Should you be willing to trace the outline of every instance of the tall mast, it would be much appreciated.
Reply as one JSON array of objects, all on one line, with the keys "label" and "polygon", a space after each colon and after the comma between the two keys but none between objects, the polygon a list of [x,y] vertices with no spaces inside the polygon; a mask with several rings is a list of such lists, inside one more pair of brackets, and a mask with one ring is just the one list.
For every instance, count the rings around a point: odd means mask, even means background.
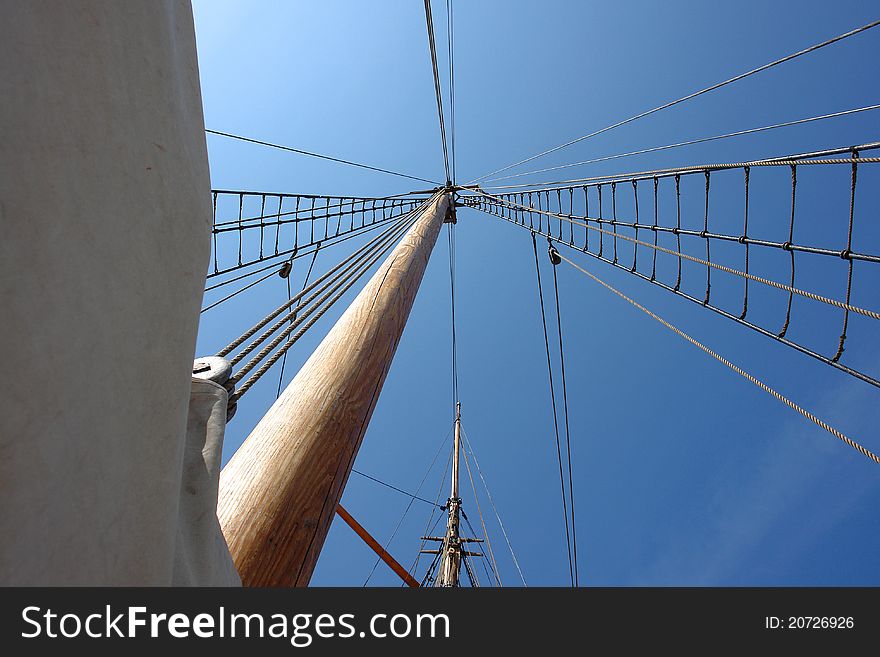
[{"label": "tall mast", "polygon": [[441,225],[452,210],[449,192],[438,192],[414,224],[221,472],[217,514],[232,556],[244,586],[304,586],[308,584],[404,328]]},{"label": "tall mast", "polygon": [[462,543],[459,529],[461,506],[461,499],[459,495],[459,468],[461,427],[460,402],[457,402],[454,429],[454,442],[452,462],[451,491],[447,505],[448,513],[447,527],[441,549],[443,555],[436,584],[441,587],[459,587],[462,552]]}]

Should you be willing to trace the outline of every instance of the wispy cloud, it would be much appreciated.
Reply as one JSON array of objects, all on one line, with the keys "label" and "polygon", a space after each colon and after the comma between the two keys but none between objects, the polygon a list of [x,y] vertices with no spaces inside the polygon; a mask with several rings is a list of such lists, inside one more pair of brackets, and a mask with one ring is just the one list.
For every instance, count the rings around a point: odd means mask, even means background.
[{"label": "wispy cloud", "polygon": [[[830,435],[811,430],[807,420],[792,414],[776,432],[768,428],[767,437],[759,454],[717,475],[706,507],[711,520],[699,527],[688,527],[690,539],[686,548],[678,544],[659,554],[649,573],[649,585],[722,585],[727,584],[760,585],[769,582],[757,581],[753,566],[756,552],[777,526],[788,521],[790,512],[815,494],[816,486],[830,473],[850,471],[853,458],[864,458]],[[793,555],[807,549],[849,515],[869,492],[880,492],[880,480],[871,472],[862,477],[852,478],[833,497],[811,507],[810,523],[800,526],[785,538],[787,548]],[[827,392],[815,406],[819,416],[857,418],[876,401],[876,392],[863,385],[843,385]],[[867,470],[878,467],[867,462],[862,466]],[[866,426],[866,422],[854,421],[853,426]]]}]

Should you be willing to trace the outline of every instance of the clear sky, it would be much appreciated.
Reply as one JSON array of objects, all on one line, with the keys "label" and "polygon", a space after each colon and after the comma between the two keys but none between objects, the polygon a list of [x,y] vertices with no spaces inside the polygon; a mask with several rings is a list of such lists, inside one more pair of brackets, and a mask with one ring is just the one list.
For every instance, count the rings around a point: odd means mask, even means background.
[{"label": "clear sky", "polygon": [[[877,466],[567,265],[558,269],[566,352],[581,585],[880,585]],[[455,4],[457,168],[459,183],[874,20],[879,10],[873,2],[529,2],[489,0]],[[422,1],[245,2],[194,0],[205,126],[441,181],[443,168]],[[529,585],[568,585],[568,574],[547,373],[529,233],[474,210],[461,210],[457,232],[457,314],[463,422]],[[878,103],[879,28],[559,152],[519,169],[539,168]],[[440,237],[355,468],[414,493],[451,425],[449,277],[445,235]],[[576,261],[874,451],[880,451],[880,391],[622,271],[583,255]],[[225,189],[363,195],[407,192],[423,184],[209,135],[212,187]],[[880,111],[568,170],[562,178],[710,162],[739,161],[873,141],[880,137]],[[842,168],[799,180],[798,237],[838,249],[845,246],[850,171]],[[212,353],[283,301],[287,293],[281,279],[271,279],[203,316],[197,353]],[[374,565],[374,554],[337,518],[311,583],[318,585],[361,585]],[[409,504],[407,497],[352,474],[342,501],[346,508],[384,544]],[[794,301],[792,335],[833,356],[841,316]],[[863,252],[880,253],[878,172],[861,168],[856,237]],[[277,371],[253,388],[227,429],[226,461],[275,397]],[[769,173],[751,224],[777,238],[788,226],[786,185]],[[876,324],[854,319],[844,360],[876,376],[880,373]],[[431,508],[415,501],[388,548],[407,567],[415,557]],[[800,285],[841,299],[842,269],[802,260]],[[284,377],[289,381],[342,309],[333,309],[290,353]],[[873,266],[857,267],[853,304],[880,309],[880,277]],[[518,575],[484,496],[481,504],[505,584],[517,585]],[[741,194],[722,185],[712,203],[720,222],[741,217]],[[435,21],[444,86],[447,71],[445,4],[435,0]],[[756,312],[779,318],[779,296],[756,294]],[[446,450],[419,493],[426,498],[437,495]],[[369,584],[397,586],[396,576],[380,564]],[[784,282],[786,269],[759,259],[754,266]],[[478,527],[476,504],[465,480],[464,509]],[[332,267],[346,248],[317,260],[316,272]],[[688,289],[697,291],[705,273],[686,268]],[[736,298],[718,275],[719,304]],[[305,270],[298,260],[292,281],[301,286]],[[544,282],[551,272],[542,247]]]}]

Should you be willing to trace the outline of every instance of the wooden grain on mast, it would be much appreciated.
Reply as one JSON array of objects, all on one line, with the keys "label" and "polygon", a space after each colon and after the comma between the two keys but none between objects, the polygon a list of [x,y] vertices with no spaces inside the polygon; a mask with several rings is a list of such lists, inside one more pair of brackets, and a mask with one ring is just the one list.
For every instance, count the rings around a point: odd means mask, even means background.
[{"label": "wooden grain on mast", "polygon": [[310,579],[401,336],[442,223],[451,207],[451,194],[439,191],[398,245],[381,266],[222,471],[217,514],[242,583],[247,586],[306,586]]}]

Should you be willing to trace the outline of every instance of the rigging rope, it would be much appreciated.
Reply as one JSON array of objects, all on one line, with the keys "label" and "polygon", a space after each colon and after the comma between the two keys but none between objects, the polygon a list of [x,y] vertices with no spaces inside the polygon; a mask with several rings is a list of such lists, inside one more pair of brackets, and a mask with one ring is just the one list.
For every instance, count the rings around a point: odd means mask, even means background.
[{"label": "rigging rope", "polygon": [[420,584],[421,587],[425,587],[427,584],[431,584],[435,581],[434,574],[441,561],[442,555],[442,550],[438,550],[425,575]]},{"label": "rigging rope", "polygon": [[439,507],[439,504],[435,505],[434,503],[427,499],[411,493],[397,487],[379,479],[369,475],[354,468],[352,468],[352,472],[383,486],[401,493],[415,500],[421,501],[431,505]]},{"label": "rigging rope", "polygon": [[[230,299],[258,284],[278,274],[282,269],[283,267],[270,272],[257,280],[250,283],[207,306],[200,310],[200,315]],[[277,266],[277,263],[272,265],[273,268]]]},{"label": "rigging rope", "polygon": [[451,144],[452,182],[455,184],[456,178],[456,160],[455,137],[455,78],[454,55],[454,21],[453,4],[452,0],[446,0],[447,10],[448,57],[449,67],[450,118]]},{"label": "rigging rope", "polygon": [[575,581],[574,574],[572,548],[569,526],[569,514],[563,470],[563,464],[556,398],[551,359],[548,332],[544,306],[540,269],[534,232],[532,234],[532,242],[534,251],[538,290],[546,354],[555,436],[564,519],[565,530],[570,576],[570,581],[573,587]]},{"label": "rigging rope", "polygon": [[[421,551],[424,547],[426,539],[434,529],[438,521],[442,518],[442,514],[438,514],[437,520],[433,526],[431,524],[435,513],[438,509],[442,511],[446,508],[439,503],[441,498],[446,476],[452,459],[452,452],[450,451],[441,477],[437,495],[433,503],[433,507],[425,528],[425,531],[420,541],[419,549],[415,558],[409,569],[410,575],[414,574],[420,560],[421,555]],[[441,444],[441,450],[443,444],[446,444],[454,428],[454,423],[450,427]]]},{"label": "rigging rope", "polygon": [[[355,251],[308,286],[301,292],[293,296],[290,301],[275,310],[217,353],[221,357],[226,356],[286,310],[294,303],[339,272],[342,274],[354,267],[356,263],[362,259],[364,255],[370,253],[390,235],[406,222],[407,216],[397,221],[363,246]],[[329,286],[323,286],[321,290],[325,289]],[[309,298],[313,299],[315,295]]]},{"label": "rigging rope", "polygon": [[465,570],[472,588],[478,588],[480,585],[475,573],[472,571],[469,559],[467,555],[462,552],[461,559],[465,567]]},{"label": "rigging rope", "polygon": [[[854,222],[855,192],[856,188],[857,174],[858,151],[853,151],[853,162],[851,172],[851,179],[849,213],[848,231],[846,252],[851,251]],[[850,308],[849,304],[851,297],[853,274],[853,263],[850,258],[849,264],[847,281],[845,309],[842,332],[839,341],[838,349],[832,361],[837,362],[843,353],[847,330]]]},{"label": "rigging rope", "polygon": [[[303,291],[308,284],[320,247],[320,242],[318,242],[305,277],[304,280],[301,292]],[[276,401],[280,396],[284,375],[284,371],[286,366],[287,352],[285,352],[282,361],[276,394]],[[290,303],[291,299],[290,277],[291,274],[287,276],[287,283],[288,303]],[[293,313],[292,321],[296,321],[296,312]]]},{"label": "rigging rope", "polygon": [[525,579],[514,551],[510,540],[488,487],[487,483],[480,467],[474,450],[463,426],[462,427],[462,433],[467,450],[474,462],[477,471],[496,519],[506,542],[515,566],[519,574],[524,587],[528,586]]},{"label": "rigging rope", "polygon": [[[418,552],[414,561],[410,569],[411,575],[417,569],[427,537],[434,533],[443,517],[443,513],[438,513],[436,520],[431,524],[433,517],[434,511],[433,509],[425,529],[425,533],[421,538]],[[438,491],[438,501],[439,501],[451,460],[451,451],[440,482],[440,491]],[[431,570],[438,564],[443,555],[437,555],[437,563],[429,564],[429,568],[425,576],[426,580],[431,573]],[[447,506],[439,506],[441,512],[446,510]]]},{"label": "rigging rope", "polygon": [[[336,197],[321,195],[293,194],[276,194],[260,192],[213,190],[213,194],[240,197],[242,201],[247,197],[261,197],[261,209],[259,214],[248,217],[243,216],[230,220],[215,222],[213,226],[214,232],[228,232],[232,230],[260,228],[270,228],[277,225],[294,224],[320,219],[338,218],[366,212],[368,202],[371,210],[374,203],[381,201],[387,206],[388,201],[392,202],[392,207],[400,207],[408,210],[422,198],[406,198],[400,199],[401,195],[378,197]],[[297,204],[294,210],[279,209],[274,212],[266,213],[265,201],[272,198],[277,198],[283,201],[293,198]],[[316,201],[324,201],[324,207],[315,207],[311,204]],[[309,207],[300,207],[301,203],[306,200],[310,202]],[[324,214],[315,214],[314,210],[321,210]],[[360,209],[354,207],[358,204],[362,205]],[[265,219],[276,219],[267,223]],[[298,215],[308,215],[304,219]],[[290,219],[280,220],[282,216]]]},{"label": "rigging rope", "polygon": [[876,27],[880,24],[880,19],[855,29],[781,58],[745,72],[728,79],[640,113],[618,122],[582,136],[491,172],[473,180],[469,184],[481,181],[491,176],[544,156],[640,119],[715,90],[822,48]]},{"label": "rigging rope", "polygon": [[[276,322],[230,360],[231,365],[236,365],[280,328],[290,320],[290,325],[271,341],[232,378],[237,381],[273,349],[311,314],[331,305],[323,306],[330,296],[347,282],[355,283],[377,259],[375,253],[385,253],[406,228],[410,224],[405,224],[386,237],[368,252],[359,257],[325,284],[300,303],[289,313]],[[314,304],[308,306],[321,292],[325,292]],[[302,314],[296,319],[292,319],[302,310]]]},{"label": "rigging rope", "polygon": [[[497,566],[497,562],[494,553],[489,535],[481,509],[477,492],[469,465],[466,451],[463,450],[464,461],[474,496],[474,498],[487,547],[493,572],[499,587],[503,586]],[[470,526],[470,523],[465,516],[466,523]],[[476,538],[476,534],[471,527],[472,532]]]},{"label": "rigging rope", "polygon": [[829,433],[876,463],[880,464],[880,458],[875,454],[789,399],[769,386],[743,370],[698,341],[604,281],[566,257],[560,254],[560,258],[604,287],[657,321],[749,381],[805,417]]},{"label": "rigging rope", "polygon": [[[430,520],[433,516],[433,512],[426,528],[425,536],[433,534],[443,516],[439,513],[432,526]],[[422,586],[424,586],[424,582],[428,581],[429,577],[439,561],[442,555],[438,554],[429,566],[429,567],[422,581]],[[410,568],[411,575],[417,568],[422,554],[421,550],[425,543],[425,540],[423,536],[417,556]],[[441,480],[441,490],[443,483]]]},{"label": "rigging rope", "polygon": [[575,587],[579,586],[577,538],[575,515],[575,502],[573,488],[571,445],[566,377],[561,318],[557,274],[556,266],[559,262],[553,257],[554,251],[558,257],[558,252],[551,246],[551,256],[556,314],[562,390],[566,448],[567,452],[569,502],[571,518],[573,562],[574,566],[574,583]]},{"label": "rigging rope", "polygon": [[[416,494],[410,496],[410,500],[405,509],[395,528],[383,547],[387,551],[390,545],[393,540],[416,499],[423,499],[417,497],[435,464],[437,459],[443,448],[447,440],[449,433],[443,440],[437,450],[427,470],[421,480],[416,490]],[[379,556],[374,564],[363,585],[366,588],[381,559]],[[435,506],[439,507],[439,503]],[[428,500],[421,500],[428,502]],[[434,510],[432,508],[432,515]]]},{"label": "rigging rope", "polygon": [[455,289],[455,239],[454,224],[448,223],[447,228],[449,260],[450,280],[451,308],[452,378],[452,406],[453,414],[455,414],[459,397],[456,325],[455,308],[456,304]]},{"label": "rigging rope", "polygon": [[525,172],[517,173],[490,179],[486,182],[492,182],[563,169],[655,152],[745,135],[818,121],[873,110],[880,109],[880,103],[868,106],[785,122],[723,134],[638,150],[595,158],[574,163],[566,164]]},{"label": "rigging rope", "polygon": [[[784,158],[770,158],[752,161],[728,163],[715,163],[677,167],[573,179],[560,181],[548,181],[536,183],[525,183],[503,186],[486,186],[486,189],[502,190],[507,189],[529,188],[535,191],[546,191],[554,189],[553,185],[560,185],[619,181],[623,179],[630,180],[645,180],[656,177],[691,174],[750,167],[759,167],[823,165],[846,165],[870,163],[880,163],[880,157],[849,158],[819,159],[798,159],[804,157],[811,157],[811,154]],[[848,147],[846,151],[873,149],[880,147],[880,142],[873,142],[855,147]]]},{"label": "rigging rope", "polygon": [[[401,235],[415,222],[414,218],[399,231],[375,256],[352,275],[350,280],[345,284],[341,281],[314,305],[308,308],[303,315],[293,322],[259,352],[244,366],[229,379],[233,384],[241,380],[255,365],[266,357],[276,347],[308,316],[313,312],[317,311],[314,316],[257,370],[230,398],[230,403],[234,403],[267,372],[275,362],[279,359],[365,274],[385,255],[393,248],[395,239]],[[341,285],[341,289],[327,302],[327,297]]]},{"label": "rigging rope", "polygon": [[[324,249],[341,243],[381,228],[387,228],[392,225],[394,219],[400,219],[405,215],[393,215],[389,218],[365,227],[356,228],[356,232],[350,232],[344,236],[332,238],[326,241],[309,244],[301,249],[297,248],[279,252],[257,261],[221,273],[227,273],[268,260],[287,255],[289,260],[294,261],[300,258],[312,255],[317,248],[318,243]],[[205,292],[211,291],[278,266],[278,261],[214,284],[205,288]],[[207,278],[212,278],[217,274],[209,274]]]},{"label": "rigging rope", "polygon": [[432,66],[435,92],[439,121],[446,179],[447,186],[451,184],[451,178],[445,124],[444,120],[440,78],[438,66],[432,14],[430,0],[424,0],[426,22]]},{"label": "rigging rope", "polygon": [[[208,292],[249,277],[279,266],[277,261],[243,274],[241,274],[221,282],[205,287],[204,292]],[[279,257],[283,255],[287,255],[287,253],[280,253],[276,256],[270,256],[270,258]],[[296,258],[307,254],[300,254],[291,259],[295,260]],[[207,278],[209,278],[214,275],[209,274]],[[277,270],[273,272],[274,275],[279,270]],[[249,263],[253,265],[257,263]]]},{"label": "rigging rope", "polygon": [[283,150],[347,165],[379,172],[432,184],[440,184],[435,181],[373,166],[295,148],[224,132],[206,129],[205,132],[211,134],[225,137],[241,141]]},{"label": "rigging rope", "polygon": [[606,230],[579,220],[546,210],[531,208],[524,205],[482,192],[478,193],[509,206],[515,206],[533,212],[568,222],[602,234],[625,240],[634,244],[643,246],[731,274],[735,275],[819,302],[874,319],[880,320],[880,312],[866,309],[797,288],[696,257],[679,251],[675,251],[661,246],[646,242],[615,232]]},{"label": "rigging rope", "polygon": [[[483,557],[482,561],[484,570],[487,576],[487,581],[491,582],[494,580],[500,580],[496,571],[492,570],[490,573],[490,563],[487,567],[487,560],[484,553],[482,556]],[[466,514],[462,510],[462,516],[473,537],[477,539],[477,534],[475,531]]]},{"label": "rigging rope", "polygon": [[[735,314],[712,304],[703,304],[702,300],[687,293],[680,289],[680,279],[674,286],[663,282],[657,278],[632,269],[602,256],[602,245],[600,240],[599,253],[583,249],[583,253],[627,272],[643,280],[711,311],[729,320],[753,330],[762,335],[798,351],[875,387],[880,389],[880,380],[842,363],[831,359],[808,347],[746,319],[742,313]],[[473,207],[527,230],[535,230],[533,226],[526,226],[521,216],[516,220],[499,212],[493,204],[489,209],[480,205],[473,205]],[[837,252],[791,245],[790,249],[829,255],[841,255]],[[880,258],[853,253],[848,256],[854,260],[859,259],[874,262],[880,262]],[[753,243],[765,246],[783,246],[760,240],[753,240],[743,237],[743,244]],[[554,237],[540,231],[536,231],[546,237]],[[464,197],[470,199],[476,197]],[[679,234],[686,232],[682,230]]]}]

